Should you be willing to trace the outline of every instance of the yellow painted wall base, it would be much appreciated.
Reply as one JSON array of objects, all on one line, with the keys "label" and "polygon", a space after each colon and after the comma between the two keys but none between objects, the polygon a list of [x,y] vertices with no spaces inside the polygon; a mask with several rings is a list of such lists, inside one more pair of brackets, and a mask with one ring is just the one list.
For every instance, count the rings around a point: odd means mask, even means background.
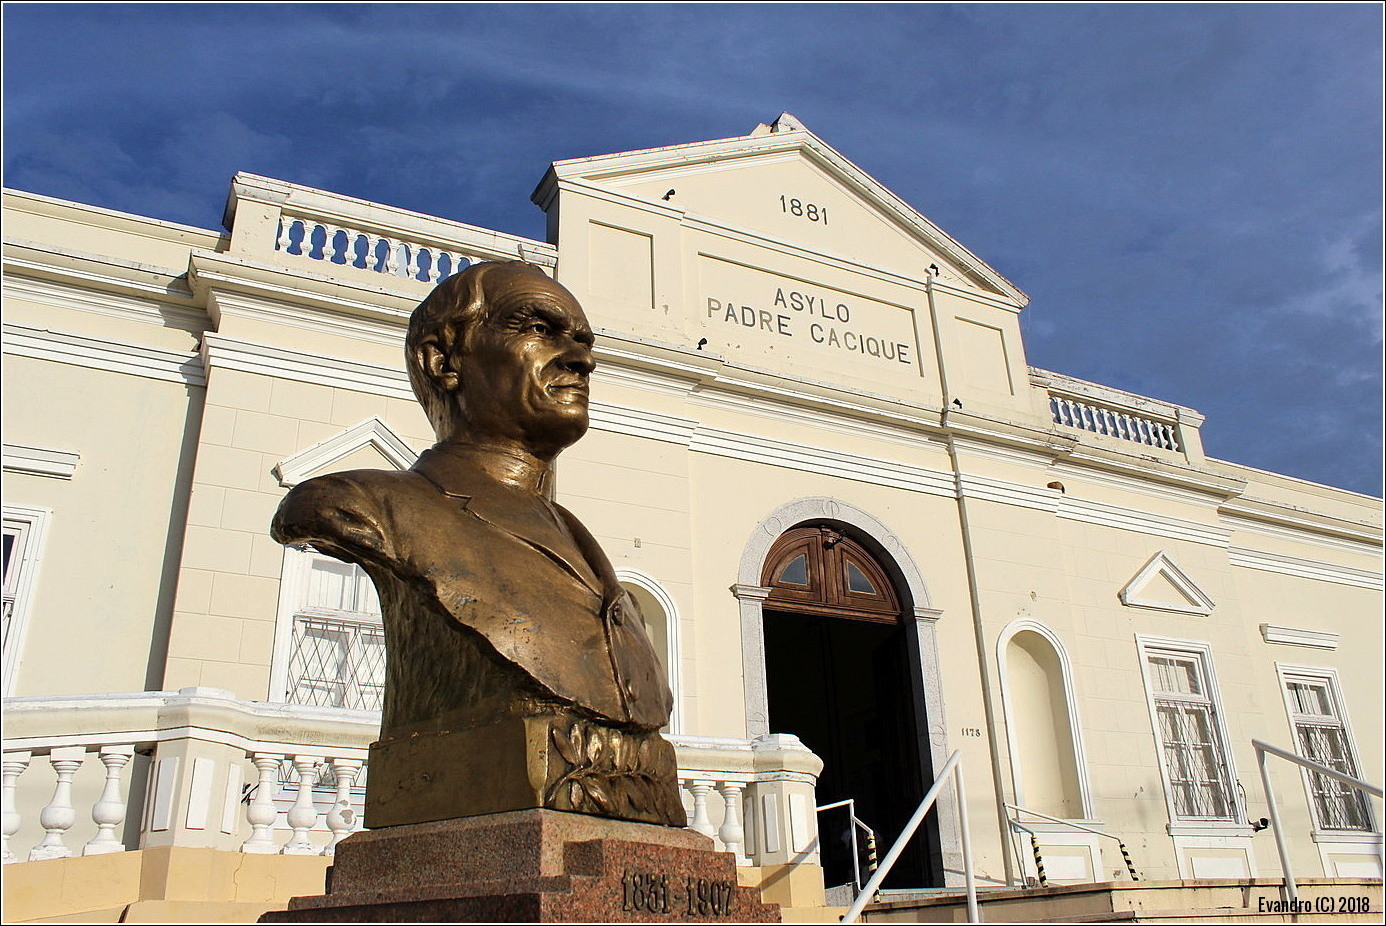
[{"label": "yellow painted wall base", "polygon": [[325,893],[325,873],[332,859],[319,856],[254,855],[210,849],[167,846],[114,854],[23,863],[6,866],[3,888],[4,921],[8,923],[73,922],[255,922],[264,911],[283,908],[293,896]]},{"label": "yellow painted wall base", "polygon": [[819,865],[805,864],[791,864],[760,867],[739,867],[737,871],[739,885],[759,888],[763,902],[778,904],[783,908],[823,908],[825,903],[825,898],[822,869]]}]

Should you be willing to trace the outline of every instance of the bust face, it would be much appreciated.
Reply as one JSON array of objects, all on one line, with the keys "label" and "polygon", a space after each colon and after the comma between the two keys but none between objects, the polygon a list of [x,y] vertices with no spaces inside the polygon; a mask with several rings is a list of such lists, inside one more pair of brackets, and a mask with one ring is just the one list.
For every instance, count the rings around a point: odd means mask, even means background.
[{"label": "bust face", "polygon": [[462,403],[471,441],[515,446],[547,460],[580,438],[588,427],[588,380],[595,365],[591,351],[594,337],[580,305],[564,287],[540,273],[497,268],[485,277],[486,308],[482,317],[465,334],[457,362]]}]

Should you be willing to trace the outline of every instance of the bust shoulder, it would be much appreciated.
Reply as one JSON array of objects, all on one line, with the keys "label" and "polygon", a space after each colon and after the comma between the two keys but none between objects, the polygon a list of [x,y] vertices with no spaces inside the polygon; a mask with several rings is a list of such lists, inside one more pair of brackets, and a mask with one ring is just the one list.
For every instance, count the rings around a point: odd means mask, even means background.
[{"label": "bust shoulder", "polygon": [[277,542],[285,544],[309,543],[324,553],[352,561],[391,556],[391,510],[407,498],[427,489],[427,481],[410,471],[356,470],[315,477],[296,485],[282,500],[271,525],[271,534]]}]

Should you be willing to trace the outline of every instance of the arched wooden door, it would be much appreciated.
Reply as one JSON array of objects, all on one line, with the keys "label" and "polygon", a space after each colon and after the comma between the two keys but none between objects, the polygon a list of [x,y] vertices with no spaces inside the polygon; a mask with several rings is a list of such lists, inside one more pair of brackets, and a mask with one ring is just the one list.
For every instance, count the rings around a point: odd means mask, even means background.
[{"label": "arched wooden door", "polygon": [[[825,762],[817,791],[819,805],[854,798],[858,817],[876,830],[882,857],[905,825],[923,794],[917,703],[900,593],[881,561],[859,541],[832,524],[797,526],[779,537],[766,557],[761,583],[771,590],[763,608],[770,730],[795,734]],[[853,880],[844,813],[828,813],[820,817],[822,857],[827,885],[836,886]],[[938,856],[936,830],[931,825],[900,859],[886,886],[923,887],[940,883],[929,860]]]}]

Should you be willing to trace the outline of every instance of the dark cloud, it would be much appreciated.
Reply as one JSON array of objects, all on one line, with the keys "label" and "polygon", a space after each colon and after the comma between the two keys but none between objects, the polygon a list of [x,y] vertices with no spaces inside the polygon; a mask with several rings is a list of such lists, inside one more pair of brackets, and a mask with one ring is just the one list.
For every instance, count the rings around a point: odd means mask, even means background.
[{"label": "dark cloud", "polygon": [[737,135],[787,109],[1033,296],[1023,320],[1030,363],[1195,407],[1209,415],[1204,442],[1217,457],[1376,494],[1381,484],[1381,17],[1371,4],[1035,5],[481,4],[7,5],[4,11],[5,183],[20,188],[195,225],[216,225],[230,174],[242,169],[519,234],[542,236],[542,218],[527,197],[550,160]]}]

